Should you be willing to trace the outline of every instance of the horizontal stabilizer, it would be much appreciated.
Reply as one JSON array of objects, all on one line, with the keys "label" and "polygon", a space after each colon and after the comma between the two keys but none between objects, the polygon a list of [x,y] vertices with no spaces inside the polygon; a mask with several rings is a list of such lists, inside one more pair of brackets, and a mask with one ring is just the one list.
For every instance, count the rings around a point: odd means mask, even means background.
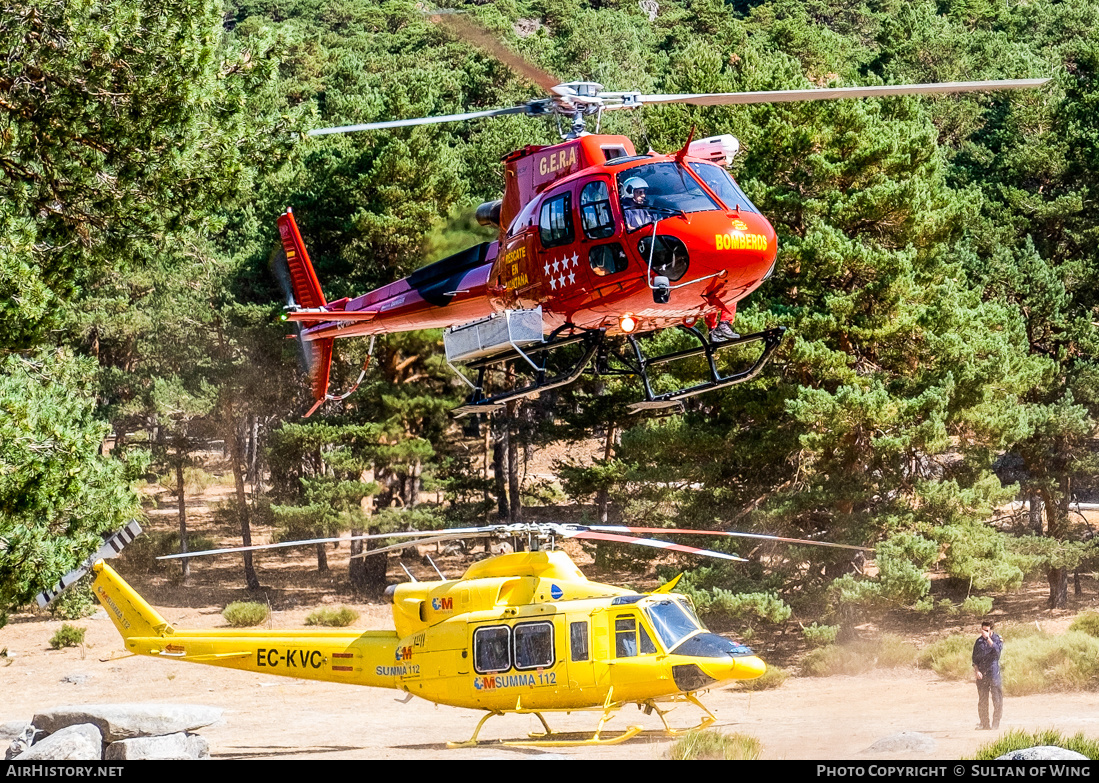
[{"label": "horizontal stabilizer", "polygon": [[40,608],[45,608],[64,592],[69,587],[87,573],[96,561],[116,557],[124,547],[133,541],[143,531],[136,520],[132,520],[119,531],[107,538],[102,546],[79,566],[62,577],[60,581],[49,590],[41,592],[35,597]]}]

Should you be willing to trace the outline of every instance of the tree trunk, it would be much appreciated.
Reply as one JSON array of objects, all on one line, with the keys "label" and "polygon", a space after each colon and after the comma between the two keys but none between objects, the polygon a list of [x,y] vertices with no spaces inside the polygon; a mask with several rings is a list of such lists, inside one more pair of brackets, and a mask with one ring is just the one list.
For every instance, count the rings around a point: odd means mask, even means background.
[{"label": "tree trunk", "polygon": [[[250,511],[245,486],[243,444],[237,423],[230,408],[225,419],[228,426],[227,439],[230,449],[237,504],[240,516],[242,539],[242,546],[247,547],[252,546],[250,527]],[[252,552],[247,551],[243,553],[245,579],[248,590],[260,590],[260,584],[253,565]]]},{"label": "tree trunk", "polygon": [[[328,564],[326,551],[324,542],[315,544],[317,556],[318,573],[327,573],[329,569]],[[318,537],[321,535],[319,530],[318,532]]]},{"label": "tree trunk", "polygon": [[1042,506],[1042,498],[1035,492],[1030,492],[1028,498],[1029,529],[1035,535],[1040,537],[1043,533]]},{"label": "tree trunk", "polygon": [[496,436],[493,446],[493,460],[494,480],[497,497],[498,519],[503,522],[509,518],[509,505],[507,493],[508,453],[508,430],[506,423],[499,427],[499,421],[496,430]]},{"label": "tree trunk", "polygon": [[[376,597],[384,594],[387,584],[387,569],[388,555],[383,555],[377,556],[370,556],[359,558],[364,564],[364,582],[367,593]],[[366,542],[366,550],[372,550],[381,546],[385,542],[376,538]],[[380,534],[380,527],[373,526],[368,529],[371,535]]]},{"label": "tree trunk", "polygon": [[1068,569],[1064,568],[1050,568],[1047,572],[1047,579],[1050,590],[1048,604],[1048,608],[1053,609],[1063,609],[1067,607],[1068,582]]},{"label": "tree trunk", "polygon": [[[351,534],[352,538],[350,550],[352,556],[349,562],[349,579],[354,590],[359,591],[369,591],[371,587],[366,558],[354,556],[363,553],[366,549],[364,540],[355,540],[355,536],[362,535],[364,531],[352,529]],[[360,505],[362,512],[368,519],[372,516],[374,499],[371,495],[361,498]],[[375,479],[375,473],[372,467],[362,473],[360,480],[366,483],[373,483]]]},{"label": "tree trunk", "polygon": [[508,475],[509,513],[508,518],[510,523],[517,524],[522,522],[522,506],[520,494],[520,479],[519,440],[517,436],[517,423],[516,416],[517,403],[513,401],[507,404],[508,428]]},{"label": "tree trunk", "polygon": [[[598,490],[596,498],[597,507],[600,524],[608,525],[609,513],[609,488],[604,486]],[[616,427],[613,421],[608,424],[603,457],[604,462],[609,461],[612,455],[616,433]]]},{"label": "tree trunk", "polygon": [[[184,473],[183,466],[184,454],[183,445],[177,442],[176,457],[176,469],[179,531],[180,535],[180,553],[188,552],[188,543]],[[180,559],[182,571],[182,584],[187,585],[190,578],[189,558]]]}]

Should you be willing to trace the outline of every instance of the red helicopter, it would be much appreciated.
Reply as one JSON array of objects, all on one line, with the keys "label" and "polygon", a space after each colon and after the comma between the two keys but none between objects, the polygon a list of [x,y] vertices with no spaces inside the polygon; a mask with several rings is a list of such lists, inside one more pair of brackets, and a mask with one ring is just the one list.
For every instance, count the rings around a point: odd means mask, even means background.
[{"label": "red helicopter", "polygon": [[[490,51],[549,95],[522,105],[468,113],[320,129],[309,135],[376,130],[519,113],[572,119],[559,144],[529,145],[504,156],[504,196],[477,208],[479,223],[499,227],[499,238],[433,263],[405,278],[354,298],[326,301],[291,211],[277,220],[293,289],[283,319],[299,323],[300,337],[312,358],[313,412],[326,401],[346,398],[327,392],[334,339],[442,327],[447,362],[473,391],[455,415],[492,411],[511,401],[571,383],[585,373],[639,377],[645,398],[632,406],[633,411],[678,407],[684,398],[749,380],[759,373],[783,338],[784,326],[742,336],[731,328],[738,304],[773,273],[777,251],[775,230],[726,171],[740,147],[731,134],[691,141],[673,154],[637,153],[629,137],[586,132],[585,120],[606,111],[666,103],[721,105],[1032,88],[1049,79],[991,81],[741,93],[648,95],[635,92],[607,92],[596,82],[563,83],[519,58],[466,20],[451,16],[447,23],[466,39]],[[710,377],[697,384],[657,394],[650,383],[649,366],[704,354]],[[684,350],[649,357],[639,337],[670,326],[686,331],[698,344]],[[730,375],[721,374],[714,358],[719,349],[762,341],[764,350],[750,367]],[[489,371],[511,367],[503,386],[493,387]],[[454,366],[459,362],[478,375],[473,381]]]}]

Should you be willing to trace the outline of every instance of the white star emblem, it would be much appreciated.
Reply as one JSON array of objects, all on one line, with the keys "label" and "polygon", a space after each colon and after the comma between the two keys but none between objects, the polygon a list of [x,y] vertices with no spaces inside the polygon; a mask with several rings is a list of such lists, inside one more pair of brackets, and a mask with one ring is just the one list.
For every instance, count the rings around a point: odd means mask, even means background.
[{"label": "white star emblem", "polygon": [[545,267],[544,266],[546,276],[548,276],[550,272],[550,266],[549,262],[546,262]]},{"label": "white star emblem", "polygon": [[551,284],[552,289],[556,290],[558,286],[558,283],[557,278],[553,277],[549,279]]},{"label": "white star emblem", "polygon": [[574,251],[573,257],[572,255],[571,261],[573,266],[577,265],[579,257]]},{"label": "white star emblem", "polygon": [[575,282],[575,273],[571,272],[568,274],[569,283],[572,284]]}]

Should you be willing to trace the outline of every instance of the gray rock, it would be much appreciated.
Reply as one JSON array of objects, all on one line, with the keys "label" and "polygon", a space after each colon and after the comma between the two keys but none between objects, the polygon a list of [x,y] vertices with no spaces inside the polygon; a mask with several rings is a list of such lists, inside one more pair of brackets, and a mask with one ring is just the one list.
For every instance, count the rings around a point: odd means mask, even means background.
[{"label": "gray rock", "polygon": [[102,760],[102,734],[96,726],[89,724],[80,724],[66,727],[37,742],[27,750],[14,757],[14,761],[65,760]]},{"label": "gray rock", "polygon": [[28,725],[28,721],[12,721],[0,724],[0,742],[9,741],[16,739],[23,733]]},{"label": "gray rock", "polygon": [[163,760],[210,759],[209,743],[201,736],[182,732],[165,736],[135,738],[111,743],[104,753],[104,760]]},{"label": "gray rock", "polygon": [[200,705],[164,704],[106,704],[57,707],[35,715],[31,723],[49,735],[69,726],[86,723],[96,725],[102,733],[104,743],[110,743],[135,737],[158,736],[190,731],[213,724],[221,719],[222,709]]},{"label": "gray rock", "polygon": [[23,753],[29,749],[33,743],[35,738],[39,732],[31,723],[13,724],[4,724],[13,728],[19,725],[23,726],[18,733],[11,737],[11,741],[5,753],[5,760],[10,760]]},{"label": "gray rock", "polygon": [[876,741],[862,753],[881,753],[906,751],[911,752],[930,752],[935,750],[936,744],[934,738],[929,735],[917,732],[904,731],[883,738]]},{"label": "gray rock", "polygon": [[1031,748],[1016,750],[1000,756],[995,760],[1049,761],[1061,761],[1088,760],[1087,756],[1073,751],[1055,746],[1037,746]]},{"label": "gray rock", "polygon": [[91,679],[91,675],[85,674],[71,674],[62,678],[60,682],[67,684],[72,684],[79,685],[84,683]]}]

